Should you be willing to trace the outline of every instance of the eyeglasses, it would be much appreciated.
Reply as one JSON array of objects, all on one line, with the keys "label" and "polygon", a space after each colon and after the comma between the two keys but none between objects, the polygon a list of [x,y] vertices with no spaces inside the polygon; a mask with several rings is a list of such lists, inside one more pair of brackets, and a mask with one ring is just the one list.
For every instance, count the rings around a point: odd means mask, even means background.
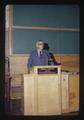
[{"label": "eyeglasses", "polygon": [[38,43],[38,45],[43,45],[43,43]]}]

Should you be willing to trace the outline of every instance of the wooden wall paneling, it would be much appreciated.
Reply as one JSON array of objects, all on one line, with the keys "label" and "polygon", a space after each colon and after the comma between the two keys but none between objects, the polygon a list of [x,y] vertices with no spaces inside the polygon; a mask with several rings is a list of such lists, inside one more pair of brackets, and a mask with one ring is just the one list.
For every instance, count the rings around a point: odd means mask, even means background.
[{"label": "wooden wall paneling", "polygon": [[11,77],[12,75],[11,84],[11,99],[20,99],[18,98],[22,99],[23,89],[22,90],[23,83],[22,85],[23,79],[22,74],[12,74]]},{"label": "wooden wall paneling", "polygon": [[[63,56],[61,56],[61,64],[62,62],[65,66],[66,64],[70,66],[72,65],[76,66],[77,60],[77,56],[75,55],[71,56],[67,55]],[[75,64],[74,62],[75,60]]]},{"label": "wooden wall paneling", "polygon": [[22,80],[22,74],[11,74],[12,77],[11,86],[12,87],[22,86],[22,82],[23,78]]},{"label": "wooden wall paneling", "polygon": [[18,74],[27,73],[28,72],[27,67],[27,63],[28,59],[27,55],[26,57],[18,56],[13,56],[11,57],[10,58],[10,68],[11,74]]},{"label": "wooden wall paneling", "polygon": [[60,56],[61,55],[54,55],[54,57],[57,63],[61,63]]},{"label": "wooden wall paneling", "polygon": [[[29,56],[30,55],[26,55],[20,56],[22,55],[19,55],[15,56],[10,56],[10,64],[11,74],[15,74],[26,73],[28,72],[27,67],[27,63]],[[58,60],[56,61],[62,64],[62,69],[73,71],[79,71],[79,55],[71,55],[73,56],[69,55],[64,55],[66,56],[58,55],[60,56],[56,55],[58,56],[55,55],[55,59]]]},{"label": "wooden wall paneling", "polygon": [[17,86],[19,87],[12,87],[11,89],[11,93],[10,91],[11,95],[10,96],[12,97],[9,99],[22,99],[22,92],[23,92],[21,88],[22,87]]},{"label": "wooden wall paneling", "polygon": [[67,69],[71,71],[79,71],[79,55],[71,55],[73,56],[66,55],[68,56],[64,55],[66,56],[59,56],[61,57],[60,60],[61,58],[62,69],[68,70]]}]

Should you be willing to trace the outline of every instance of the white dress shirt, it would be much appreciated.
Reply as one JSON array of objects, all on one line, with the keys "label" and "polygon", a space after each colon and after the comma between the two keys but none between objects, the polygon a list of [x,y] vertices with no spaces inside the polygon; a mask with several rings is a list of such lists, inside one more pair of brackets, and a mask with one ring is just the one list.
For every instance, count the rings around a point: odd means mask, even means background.
[{"label": "white dress shirt", "polygon": [[38,53],[39,58],[40,56],[40,52],[42,55],[42,50],[41,49],[37,49]]}]

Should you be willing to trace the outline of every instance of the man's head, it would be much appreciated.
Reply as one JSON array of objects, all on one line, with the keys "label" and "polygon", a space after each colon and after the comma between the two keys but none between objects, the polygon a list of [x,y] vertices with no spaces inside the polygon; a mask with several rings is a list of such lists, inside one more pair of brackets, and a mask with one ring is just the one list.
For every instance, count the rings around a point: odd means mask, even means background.
[{"label": "man's head", "polygon": [[36,47],[37,49],[41,49],[41,51],[44,47],[44,43],[43,40],[38,40],[36,43]]}]

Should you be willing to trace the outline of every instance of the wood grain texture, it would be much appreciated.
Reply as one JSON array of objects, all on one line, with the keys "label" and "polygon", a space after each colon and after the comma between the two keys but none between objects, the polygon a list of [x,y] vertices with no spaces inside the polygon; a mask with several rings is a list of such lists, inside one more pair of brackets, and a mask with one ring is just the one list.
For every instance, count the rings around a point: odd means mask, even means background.
[{"label": "wood grain texture", "polygon": [[60,59],[60,61],[62,65],[62,69],[73,71],[79,71],[79,56],[61,56]]},{"label": "wood grain texture", "polygon": [[[16,86],[14,87],[19,86],[21,85],[21,76],[19,75],[27,73],[26,74],[28,73],[27,67],[27,63],[29,56],[30,55],[13,55],[15,56],[10,56],[10,69],[11,77],[12,75],[13,79],[11,79],[11,86]],[[79,55],[54,55],[57,62],[62,64],[62,70],[77,71],[79,71]],[[64,104],[66,105],[63,104],[63,108],[62,112],[64,112],[68,111],[67,109],[68,105]],[[13,95],[11,92],[11,96],[13,96],[10,98],[14,98],[18,96],[14,93]],[[72,107],[71,106],[70,111],[74,111],[75,107],[74,109],[74,105],[72,105]],[[67,87],[64,83],[62,84],[66,87]],[[66,95],[68,93],[61,93]],[[22,96],[20,95],[22,94],[18,93],[19,96]],[[75,97],[75,100],[71,100],[71,101],[75,101],[76,99]],[[72,82],[71,84],[76,84]],[[73,109],[71,108],[73,107]],[[72,89],[73,91],[73,88]],[[60,92],[60,89],[59,90]]]},{"label": "wood grain texture", "polygon": [[34,76],[29,75],[31,76],[24,75],[24,115],[30,115],[35,114],[36,110],[35,112],[35,106],[34,108],[35,103],[34,105],[35,100],[35,96],[36,98],[34,88],[35,87],[34,84]]},{"label": "wood grain texture", "polygon": [[43,26],[45,27],[33,26],[12,26],[12,28],[17,29],[29,29],[42,30],[53,30],[57,31],[55,30],[60,31],[60,30],[63,31],[72,31],[79,32],[81,30],[78,28],[61,28],[51,27],[47,27]]},{"label": "wood grain texture", "polygon": [[79,75],[70,75],[69,78],[69,112],[78,111],[79,111]]},{"label": "wood grain texture", "polygon": [[[58,76],[54,75],[39,75],[35,78],[33,78],[33,74],[31,75],[23,75],[26,76],[25,81],[26,86],[24,86],[24,93],[25,91],[24,100],[24,114],[27,115],[58,115],[64,113],[79,111],[79,79],[78,75],[70,75],[66,73],[65,75],[63,72],[61,81],[61,86],[62,94],[60,93],[59,88]],[[62,95],[62,97],[59,96]],[[33,83],[31,82],[34,81]],[[62,105],[61,103],[62,100]],[[28,93],[30,94],[27,94]],[[31,109],[28,109],[29,108]]]},{"label": "wood grain texture", "polygon": [[62,98],[62,113],[66,113],[69,112],[69,84],[68,86],[69,79],[69,75],[66,73],[62,73],[61,76],[61,84]]},{"label": "wood grain texture", "polygon": [[[10,58],[10,70],[11,74],[24,74],[28,73],[27,67],[27,63],[28,61],[29,55],[16,55],[8,57]],[[79,71],[79,55],[54,55],[55,58],[58,63],[61,63],[62,67],[62,69],[73,71]]]},{"label": "wood grain texture", "polygon": [[[40,75],[32,73],[33,74],[24,74],[24,115],[56,115],[61,114],[61,94],[60,89],[61,85],[59,81],[60,81],[60,78],[59,77],[61,73],[61,68],[59,72],[57,73],[59,74],[53,74],[53,75],[51,74],[47,75],[49,74]],[[37,70],[39,68],[38,66]]]},{"label": "wood grain texture", "polygon": [[58,75],[48,75],[42,76],[44,75],[39,75],[38,78],[38,114],[41,115],[54,115],[61,114],[61,106],[60,99],[61,99],[59,95],[60,94],[59,87],[59,80]]},{"label": "wood grain texture", "polygon": [[[21,100],[25,102],[23,103],[22,101],[22,109],[24,112],[25,115],[47,115],[60,114],[64,113],[71,112],[79,111],[79,74],[71,75],[71,74],[66,72],[62,72],[62,73],[60,78],[55,74],[56,75],[48,74],[43,75],[33,74],[24,74],[25,78],[23,80],[24,84],[23,86],[24,92],[24,94],[21,90],[19,93],[15,93],[15,91],[12,95],[12,99],[15,98],[19,98],[19,95],[21,98],[23,93],[23,99]],[[16,74],[12,76],[16,77],[14,78],[16,79],[20,78],[20,75]],[[54,104],[50,105],[51,100]],[[25,104],[24,109],[24,111],[23,109],[23,105]],[[60,79],[60,81],[59,83],[58,79]],[[17,81],[16,85],[16,87],[18,83]],[[31,104],[27,106],[26,104]],[[25,82],[24,80],[25,79]],[[28,108],[25,108],[26,107]]]},{"label": "wood grain texture", "polygon": [[22,81],[23,79],[22,74],[11,74],[12,77],[11,82],[11,87],[22,86]]},{"label": "wood grain texture", "polygon": [[23,56],[11,56],[10,59],[10,70],[11,74],[22,74],[27,73],[27,65],[28,57],[26,56],[27,57]]}]

